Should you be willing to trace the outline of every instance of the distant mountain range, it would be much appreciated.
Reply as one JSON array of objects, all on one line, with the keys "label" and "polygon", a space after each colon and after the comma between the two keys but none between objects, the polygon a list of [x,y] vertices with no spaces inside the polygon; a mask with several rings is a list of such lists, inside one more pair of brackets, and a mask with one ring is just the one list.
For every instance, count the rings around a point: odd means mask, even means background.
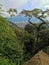
[{"label": "distant mountain range", "polygon": [[[14,17],[8,17],[7,19],[12,22],[16,24],[18,27],[22,28],[26,27],[24,26],[28,24],[28,17],[18,15]],[[32,17],[31,22],[35,23],[39,23],[40,21],[40,20],[34,17]],[[46,20],[49,20],[49,17],[47,17]]]},{"label": "distant mountain range", "polygon": [[[18,15],[14,17],[8,17],[7,19],[12,22],[16,24],[18,27],[22,28],[26,27],[24,26],[28,24],[28,17]],[[32,17],[31,21],[35,23],[39,22],[39,20],[37,18],[33,17]]]},{"label": "distant mountain range", "polygon": [[[8,20],[14,22],[22,22],[20,23],[24,22],[28,22],[28,17],[18,15],[14,17],[8,17]],[[37,18],[33,17],[32,17],[31,21],[37,23],[35,22],[39,22],[39,20]]]}]

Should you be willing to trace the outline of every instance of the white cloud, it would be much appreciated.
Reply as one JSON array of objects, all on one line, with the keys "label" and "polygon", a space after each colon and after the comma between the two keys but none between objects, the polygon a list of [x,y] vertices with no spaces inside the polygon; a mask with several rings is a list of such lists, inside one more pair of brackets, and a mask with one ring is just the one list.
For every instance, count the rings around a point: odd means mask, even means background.
[{"label": "white cloud", "polygon": [[[8,8],[16,8],[16,9],[21,11],[21,9],[23,9],[23,7],[22,6],[24,6],[25,8],[29,9],[29,8],[36,8],[36,7],[42,8],[46,6],[49,4],[49,0],[0,0],[0,4],[3,4],[4,8],[8,9]],[[27,5],[29,5],[28,7]],[[30,3],[27,2],[30,2]],[[30,4],[31,3],[31,5]],[[27,4],[26,3],[27,3]],[[26,4],[26,5],[25,5]],[[22,7],[22,8],[21,8]]]},{"label": "white cloud", "polygon": [[49,0],[40,0],[41,5],[45,5],[45,4],[49,3]]},{"label": "white cloud", "polygon": [[39,7],[45,7],[45,5],[49,4],[49,0],[35,0],[37,1],[32,0],[31,4],[32,2],[32,6]]},{"label": "white cloud", "polygon": [[45,8],[48,9],[49,9],[49,5],[45,5]]},{"label": "white cloud", "polygon": [[5,7],[10,8],[17,8],[23,5],[29,1],[27,0],[0,0],[0,4],[1,2]]}]

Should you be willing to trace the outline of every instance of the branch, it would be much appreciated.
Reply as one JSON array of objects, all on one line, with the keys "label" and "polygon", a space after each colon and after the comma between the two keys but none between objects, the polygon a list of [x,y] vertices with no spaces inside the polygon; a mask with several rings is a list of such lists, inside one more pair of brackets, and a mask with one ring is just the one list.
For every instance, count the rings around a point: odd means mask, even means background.
[{"label": "branch", "polygon": [[36,18],[43,22],[45,22],[41,17],[35,16]]},{"label": "branch", "polygon": [[28,22],[31,24],[36,28],[37,28],[36,24],[35,24],[30,21]]}]

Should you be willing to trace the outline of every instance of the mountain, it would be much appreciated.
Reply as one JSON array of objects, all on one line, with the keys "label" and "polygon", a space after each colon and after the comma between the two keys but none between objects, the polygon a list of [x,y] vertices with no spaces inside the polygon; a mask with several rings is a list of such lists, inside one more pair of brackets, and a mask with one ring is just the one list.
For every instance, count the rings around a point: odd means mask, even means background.
[{"label": "mountain", "polygon": [[[18,15],[14,17],[8,17],[7,19],[12,22],[16,24],[18,27],[23,28],[25,27],[26,24],[27,26],[28,22],[28,17],[23,16],[21,15],[22,16]],[[31,20],[31,22],[35,23],[39,23],[40,21],[40,20],[34,17],[32,17]],[[49,17],[47,17],[46,16],[45,21],[49,21]]]},{"label": "mountain", "polygon": [[[10,46],[9,47],[15,49],[17,48],[13,46],[13,42],[15,42],[16,46],[17,46],[18,40],[13,28],[12,27],[10,27],[10,25],[8,24],[7,20],[4,18],[3,17],[0,17],[0,40],[2,43],[1,44],[3,43],[4,40],[4,43],[7,41],[8,45],[10,44]],[[11,38],[11,41],[10,41]],[[10,43],[12,43],[10,44]],[[12,44],[12,45],[11,45]]]},{"label": "mountain", "polygon": [[[15,22],[22,22],[20,23],[24,22],[28,22],[28,17],[18,15],[16,16],[11,18],[11,17],[6,18],[10,21]],[[38,22],[40,21],[37,19],[38,18],[32,17],[31,21],[35,23]]]},{"label": "mountain", "polygon": [[[0,64],[3,65],[17,65],[21,64],[22,65],[23,61],[24,61],[23,58],[23,52],[24,52],[23,48],[23,44],[26,42],[30,41],[31,37],[29,33],[26,31],[18,27],[13,23],[6,20],[6,18],[0,17]],[[20,63],[20,61],[21,61],[21,62]],[[18,64],[18,62],[19,62],[19,63]]]},{"label": "mountain", "polygon": [[[17,31],[17,34],[19,30],[19,28],[16,27],[16,28],[11,25],[10,25],[10,23],[5,19],[6,18],[0,17],[0,63],[1,63],[1,65],[11,65],[12,64],[12,65],[16,65],[14,63],[17,60],[15,58],[20,55],[21,52],[20,52],[22,50],[22,48],[20,44],[21,43],[20,40],[19,41],[17,37],[18,34],[16,35],[15,31]],[[14,30],[15,30],[15,31]],[[14,59],[15,59],[15,60]]]},{"label": "mountain", "polygon": [[[34,35],[29,33],[23,29],[22,29],[17,26],[18,24],[17,25],[15,24],[16,22],[15,23],[7,20],[6,18],[0,17],[0,64],[3,65],[24,65],[22,63],[26,62],[24,61],[30,59],[32,55],[32,50],[34,54],[34,49],[31,47],[33,47],[32,44],[33,42],[34,43]],[[25,22],[24,22],[25,24],[27,23]],[[20,23],[23,25],[21,22]],[[44,55],[43,57],[45,57]],[[20,24],[20,26],[21,26],[21,25]],[[28,47],[28,45],[29,45],[29,46]],[[28,49],[27,50],[27,48],[28,48]],[[29,50],[31,51],[28,51]],[[27,52],[27,53],[26,54],[26,52]],[[42,54],[42,53],[41,52],[41,54]],[[47,58],[46,57],[46,59],[47,59]],[[28,63],[28,65],[29,65],[29,64]],[[38,65],[38,64],[37,63],[37,65]],[[47,65],[47,64],[46,63],[46,65]],[[33,44],[33,45],[34,45],[34,44]]]},{"label": "mountain", "polygon": [[[12,17],[8,17],[7,19],[12,22],[16,24],[18,27],[22,28],[26,27],[24,26],[28,24],[28,17],[24,17],[24,16],[17,15],[17,16],[10,18]],[[33,23],[36,23],[40,21],[36,18],[34,17],[33,16],[31,20]]]}]

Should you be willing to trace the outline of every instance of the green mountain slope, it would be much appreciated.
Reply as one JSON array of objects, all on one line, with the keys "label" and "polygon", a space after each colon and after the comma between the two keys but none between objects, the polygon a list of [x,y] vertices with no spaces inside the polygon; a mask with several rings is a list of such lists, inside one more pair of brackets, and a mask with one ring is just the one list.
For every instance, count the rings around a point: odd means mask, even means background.
[{"label": "green mountain slope", "polygon": [[[7,62],[7,64],[12,62],[13,63],[17,64],[16,65],[20,64],[18,65],[22,65],[22,64],[26,58],[27,59],[30,58],[30,54],[32,53],[32,47],[33,43],[32,45],[33,41],[33,39],[31,34],[30,34],[24,30],[23,30],[15,25],[15,24],[12,23],[7,21],[5,18],[1,17],[0,18],[0,61],[2,57],[2,60],[4,63],[3,59],[7,60],[6,61],[5,64]],[[7,59],[8,60],[10,61],[8,63]],[[28,45],[28,43],[30,45],[29,47]],[[26,46],[27,44],[27,47],[24,46]],[[31,51],[27,51],[30,50],[31,50]],[[1,60],[0,62],[1,64]],[[4,65],[3,63],[2,65]],[[28,50],[27,48],[28,47]],[[26,51],[26,49],[27,49],[27,50]],[[26,53],[27,52],[29,53]],[[28,56],[28,54],[29,54],[29,55]]]},{"label": "green mountain slope", "polygon": [[[5,18],[2,17],[0,17],[0,65],[23,65],[24,62],[30,59],[34,55],[34,52],[36,52],[36,49],[38,49],[39,50],[40,49],[40,45],[42,45],[43,43],[42,44],[40,43],[41,38],[39,39],[39,45],[37,44],[37,46],[35,44],[34,40],[36,38],[35,35],[33,33],[29,33],[27,31],[16,26],[15,24],[11,22],[8,22]],[[43,36],[44,37],[44,40],[42,40],[41,42],[46,42],[44,41],[46,39],[48,41],[48,38],[49,38],[48,36],[49,36],[49,30],[48,30],[48,33],[46,28],[46,32],[44,30],[41,31],[41,37]],[[44,48],[44,51],[47,52],[49,54],[49,47]],[[28,30],[31,31],[29,30],[31,28],[27,29]],[[44,35],[46,33],[46,35]],[[32,28],[31,29],[33,30]],[[47,36],[45,37],[45,36]],[[45,47],[43,46],[43,47]],[[49,28],[48,28],[49,29]],[[43,32],[44,32],[44,33]],[[47,32],[47,33],[46,32]],[[44,43],[45,44],[45,43]]]},{"label": "green mountain slope", "polygon": [[[19,43],[18,39],[17,39],[15,32],[13,30],[12,27],[9,26],[7,23],[6,19],[2,18],[2,17],[0,17],[0,43],[1,43],[1,45],[4,45],[4,43],[7,43],[8,46],[9,46],[9,48],[13,49],[14,50],[17,49],[18,46],[17,46],[18,44],[17,43]],[[14,46],[15,45],[15,46]],[[16,47],[17,46],[17,47]]]},{"label": "green mountain slope", "polygon": [[[16,35],[12,27],[10,27],[6,19],[2,17],[0,17],[0,61],[1,65],[5,65],[5,64],[8,65],[6,63],[4,64],[5,63],[2,64],[1,59],[1,57],[3,62],[5,61],[3,60],[4,58],[6,62],[7,61],[8,64],[8,61],[5,59],[9,59],[9,61],[13,63],[14,62],[18,63],[16,61],[20,55],[20,53],[22,49],[21,44],[20,46],[20,41],[18,40]],[[20,56],[20,58],[21,58],[21,57]],[[10,64],[9,63],[9,65],[10,65]]]}]

